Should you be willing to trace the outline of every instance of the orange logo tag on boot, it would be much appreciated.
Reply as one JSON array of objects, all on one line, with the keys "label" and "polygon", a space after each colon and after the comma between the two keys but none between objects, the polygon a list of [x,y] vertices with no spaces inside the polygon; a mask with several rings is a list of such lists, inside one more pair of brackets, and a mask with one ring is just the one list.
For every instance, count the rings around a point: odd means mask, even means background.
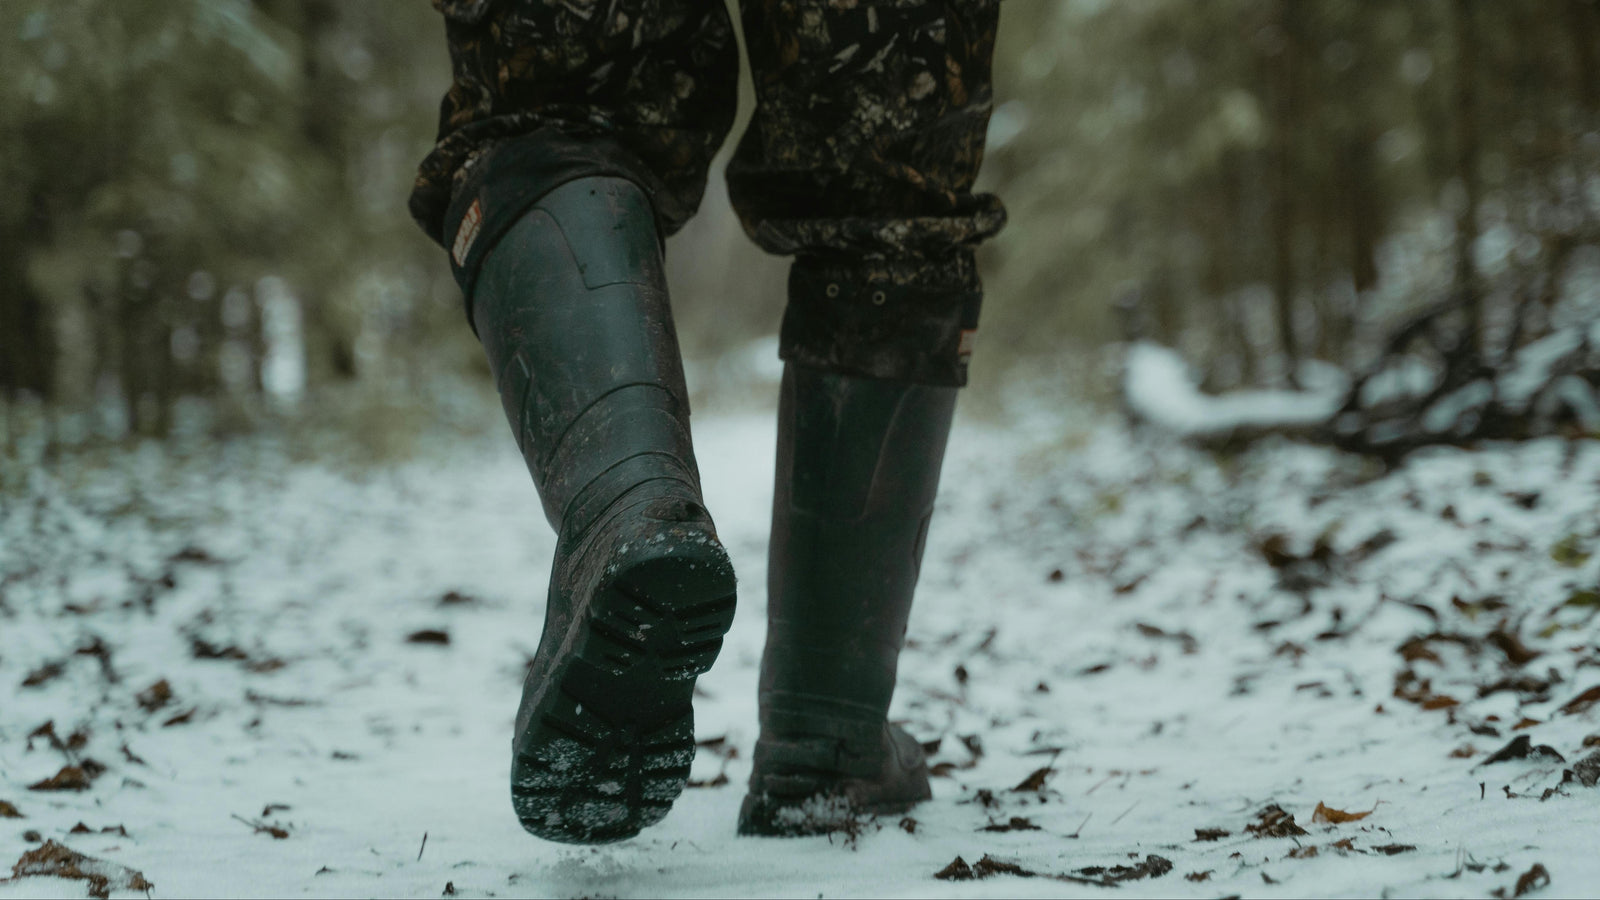
[{"label": "orange logo tag on boot", "polygon": [[465,260],[480,232],[482,223],[482,215],[481,202],[476,198],[462,220],[455,238],[452,253],[454,260],[458,266],[464,265]]}]

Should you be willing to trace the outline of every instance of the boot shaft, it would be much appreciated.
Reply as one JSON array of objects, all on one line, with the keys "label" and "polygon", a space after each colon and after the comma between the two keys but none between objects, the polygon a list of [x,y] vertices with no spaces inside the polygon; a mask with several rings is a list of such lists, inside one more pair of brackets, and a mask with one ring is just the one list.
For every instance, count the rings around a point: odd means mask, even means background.
[{"label": "boot shaft", "polygon": [[505,410],[552,524],[566,536],[579,534],[623,494],[650,480],[681,483],[664,489],[698,503],[699,481],[690,442],[687,393],[666,290],[660,243],[649,201],[640,188],[620,178],[591,177],[565,183],[548,192],[501,238],[485,258],[469,301],[470,316],[488,357]]},{"label": "boot shaft", "polygon": [[858,735],[875,740],[888,711],[958,389],[841,375],[790,364],[785,370],[779,411],[779,442],[769,574],[769,627],[760,688],[764,729],[793,733],[812,731],[854,741]]}]

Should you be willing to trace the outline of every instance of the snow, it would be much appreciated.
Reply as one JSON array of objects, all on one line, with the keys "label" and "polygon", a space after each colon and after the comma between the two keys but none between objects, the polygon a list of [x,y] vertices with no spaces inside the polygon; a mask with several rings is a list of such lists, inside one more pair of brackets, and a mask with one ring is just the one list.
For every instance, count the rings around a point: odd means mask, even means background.
[{"label": "snow", "polygon": [[1330,375],[1326,367],[1315,370],[1318,383],[1308,391],[1268,390],[1241,390],[1222,395],[1205,395],[1198,388],[1187,364],[1177,352],[1150,342],[1135,342],[1127,348],[1124,364],[1124,389],[1127,405],[1146,420],[1178,434],[1224,436],[1239,429],[1274,426],[1313,426],[1327,421],[1340,407],[1347,389],[1346,378]]},{"label": "snow", "polygon": [[[1597,789],[1559,782],[1600,729],[1600,704],[1565,714],[1560,709],[1600,680],[1599,579],[1600,443],[1556,440],[1420,452],[1394,472],[1326,449],[1267,441],[1238,456],[1207,453],[1045,395],[997,420],[963,418],[949,456],[893,712],[922,741],[939,740],[934,800],[900,819],[863,823],[849,835],[789,840],[735,838],[733,831],[754,742],[774,436],[770,410],[699,408],[694,429],[710,507],[741,576],[740,607],[719,663],[700,683],[696,734],[726,741],[700,750],[689,788],[664,822],[630,841],[593,849],[542,843],[519,830],[508,799],[509,736],[524,664],[536,646],[553,539],[510,439],[437,439],[403,462],[308,461],[265,437],[208,449],[75,457],[10,473],[0,505],[0,795],[26,818],[0,818],[0,873],[40,838],[144,875],[156,896],[440,896],[593,896],[1483,896],[1542,863],[1555,896],[1600,895]],[[30,791],[27,787],[89,757],[107,767],[85,792]],[[1152,855],[1172,861],[1170,873],[1103,888],[1082,870],[1134,865]],[[0,883],[0,897],[87,895],[85,883],[31,877]],[[986,855],[1038,874],[935,879],[957,856],[974,865]],[[1565,756],[1482,765],[1488,755],[1523,734]],[[1274,803],[1308,834],[1260,838],[1246,831]],[[1368,816],[1339,826],[1312,822],[1318,804]],[[173,696],[152,710],[135,698],[163,679]],[[1534,657],[1517,666],[1500,647],[1510,634]],[[23,679],[55,661],[62,674],[25,689]],[[448,633],[449,644],[407,641],[425,629]],[[30,735],[48,720],[64,750]],[[1535,688],[1482,690],[1520,676]],[[1229,833],[1197,842],[1197,828]]]}]

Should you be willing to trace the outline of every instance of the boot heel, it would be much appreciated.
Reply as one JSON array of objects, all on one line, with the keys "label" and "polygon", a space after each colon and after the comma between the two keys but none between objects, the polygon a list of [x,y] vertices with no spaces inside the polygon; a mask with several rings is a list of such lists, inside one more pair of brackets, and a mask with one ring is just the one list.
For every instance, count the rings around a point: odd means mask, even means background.
[{"label": "boot heel", "polygon": [[642,544],[625,545],[594,595],[548,681],[525,689],[542,692],[515,747],[511,779],[513,804],[523,828],[539,837],[560,842],[598,844],[626,839],[662,819],[686,785],[695,750],[692,699],[695,678],[709,670],[733,621],[737,588],[729,559],[717,541],[699,529],[672,529]]}]

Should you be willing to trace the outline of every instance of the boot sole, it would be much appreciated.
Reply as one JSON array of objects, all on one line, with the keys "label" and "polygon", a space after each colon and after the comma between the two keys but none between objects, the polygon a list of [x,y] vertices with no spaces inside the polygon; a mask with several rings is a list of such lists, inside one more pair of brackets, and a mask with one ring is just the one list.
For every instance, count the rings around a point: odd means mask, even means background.
[{"label": "boot sole", "polygon": [[513,806],[524,829],[544,839],[568,843],[599,844],[623,840],[660,821],[686,785],[695,751],[692,700],[696,678],[711,668],[733,619],[736,597],[734,574],[724,550],[713,541],[691,548],[679,547],[672,554],[632,561],[602,582],[572,634],[570,646],[540,686],[528,685],[524,691],[541,690],[525,731],[515,738],[511,779]]}]

